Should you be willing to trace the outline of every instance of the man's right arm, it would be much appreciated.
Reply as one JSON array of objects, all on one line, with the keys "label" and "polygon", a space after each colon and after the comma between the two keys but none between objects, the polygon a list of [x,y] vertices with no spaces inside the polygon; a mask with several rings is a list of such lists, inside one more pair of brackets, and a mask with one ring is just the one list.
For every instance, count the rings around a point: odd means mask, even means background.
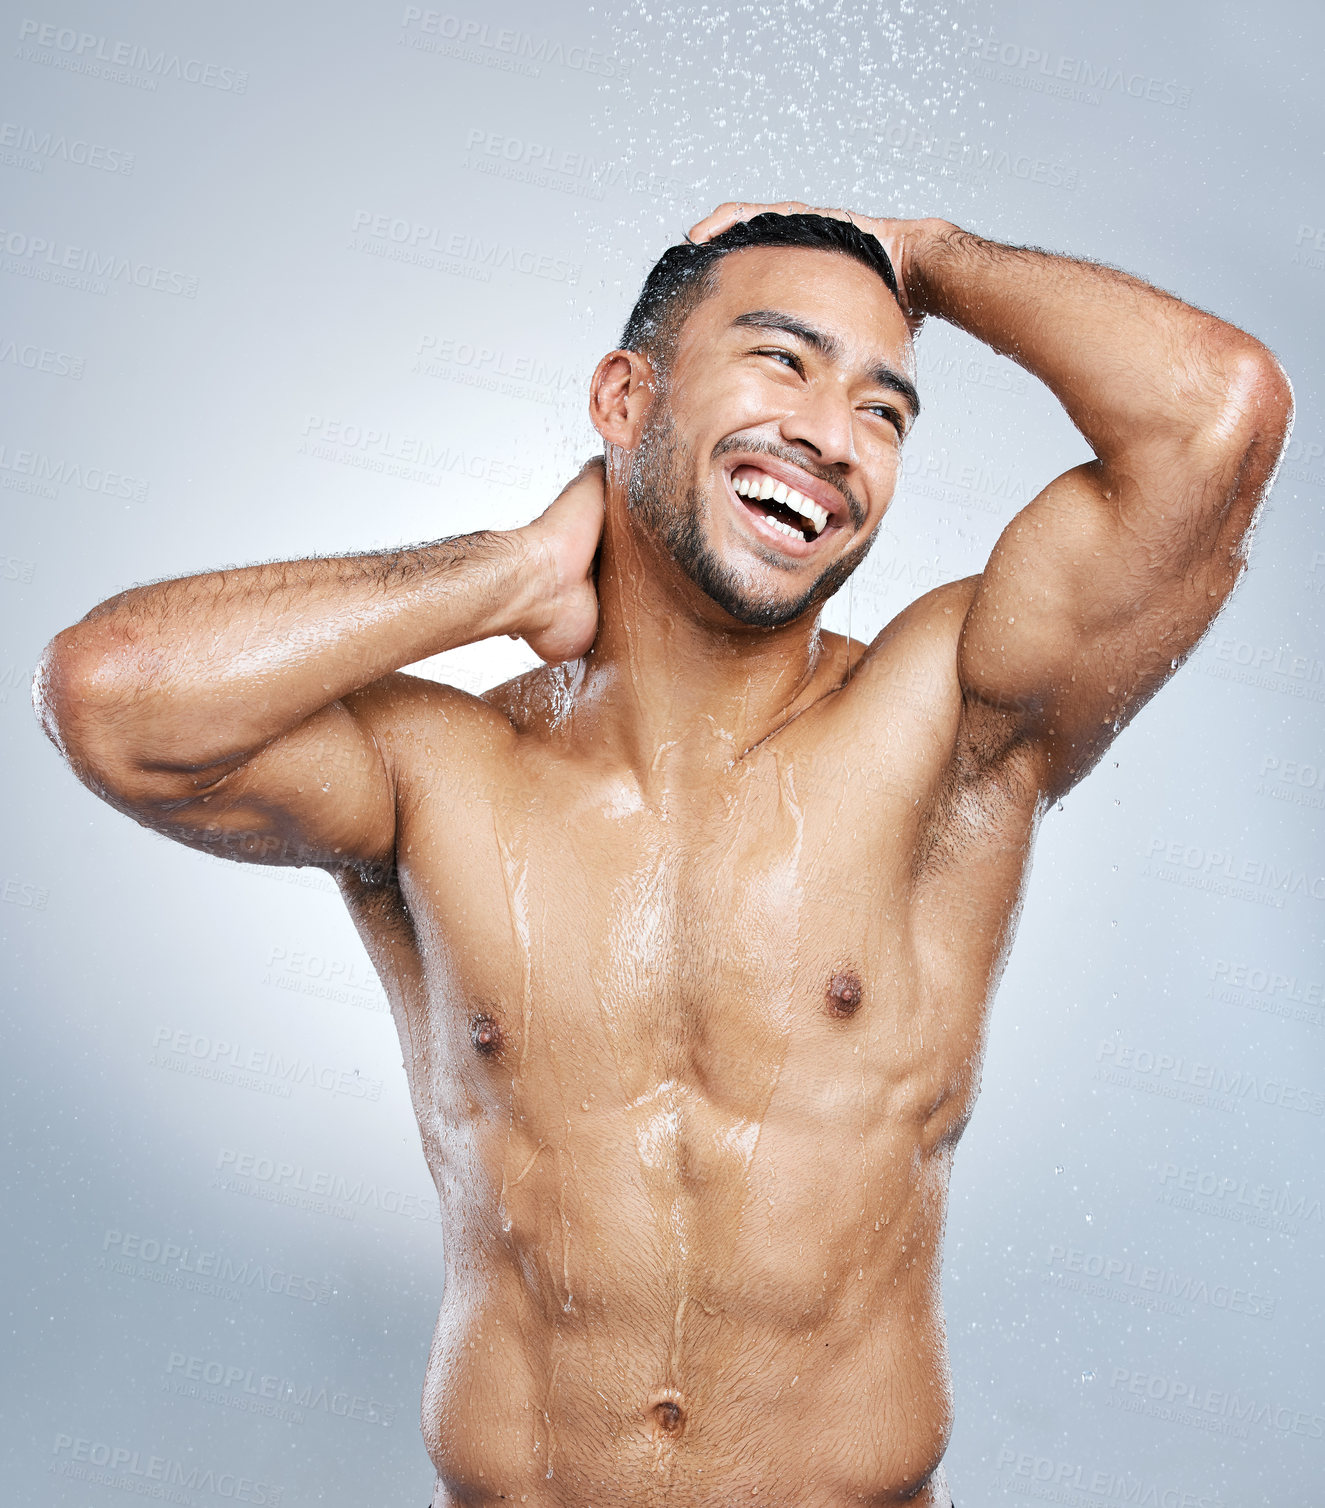
[{"label": "man's right arm", "polygon": [[108,600],[50,642],[39,665],[34,694],[43,725],[82,781],[114,807],[191,846],[254,862],[376,869],[389,863],[395,844],[395,776],[389,742],[374,735],[412,682],[389,673],[454,647],[501,634],[522,636],[545,660],[569,659],[587,650],[597,627],[592,565],[602,521],[601,471],[591,464],[539,519],[519,530],[481,533],[395,552],[250,566],[137,587]]}]

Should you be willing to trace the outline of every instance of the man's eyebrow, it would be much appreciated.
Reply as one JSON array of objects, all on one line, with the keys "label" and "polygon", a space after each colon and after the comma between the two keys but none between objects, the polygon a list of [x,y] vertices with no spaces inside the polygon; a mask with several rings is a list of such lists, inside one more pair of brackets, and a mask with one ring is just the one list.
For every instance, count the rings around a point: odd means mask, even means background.
[{"label": "man's eyebrow", "polygon": [[[831,360],[840,357],[842,347],[835,337],[806,324],[795,317],[780,311],[764,309],[751,311],[737,316],[732,321],[733,327],[752,327],[779,330],[795,337]],[[870,369],[869,375],[872,381],[897,392],[905,399],[911,409],[913,417],[918,417],[920,410],[920,398],[915,385],[904,375],[884,362]]]},{"label": "man's eyebrow", "polygon": [[792,335],[831,359],[840,355],[840,343],[832,336],[807,325],[793,316],[774,310],[756,310],[737,316],[732,322],[734,326],[749,326],[780,330]]},{"label": "man's eyebrow", "polygon": [[871,370],[870,375],[874,382],[897,391],[906,401],[911,408],[913,419],[918,418],[921,406],[918,392],[914,384],[901,373],[886,364],[880,364]]}]

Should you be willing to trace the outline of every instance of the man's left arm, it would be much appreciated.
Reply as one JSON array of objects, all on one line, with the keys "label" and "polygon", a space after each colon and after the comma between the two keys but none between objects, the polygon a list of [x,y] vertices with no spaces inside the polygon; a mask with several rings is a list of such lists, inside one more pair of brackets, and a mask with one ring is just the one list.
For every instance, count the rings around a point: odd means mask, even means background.
[{"label": "man's left arm", "polygon": [[1254,514],[1277,465],[1292,418],[1291,387],[1273,355],[1253,337],[1122,272],[1042,252],[992,243],[944,222],[858,221],[882,238],[897,263],[909,315],[942,317],[1017,361],[1049,385],[1096,455],[1052,482],[1019,513],[1000,537],[976,588],[962,633],[958,670],[967,708],[989,714],[1009,740],[1030,739],[1043,749],[1045,790],[1060,794],[1091,768],[1113,737],[1185,658],[1216,615],[1241,575]]}]

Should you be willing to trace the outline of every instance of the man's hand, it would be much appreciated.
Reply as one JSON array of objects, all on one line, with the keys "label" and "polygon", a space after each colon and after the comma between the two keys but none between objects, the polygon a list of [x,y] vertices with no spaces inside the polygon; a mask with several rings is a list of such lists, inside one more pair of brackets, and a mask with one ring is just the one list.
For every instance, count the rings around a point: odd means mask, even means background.
[{"label": "man's hand", "polygon": [[553,665],[585,654],[595,639],[599,617],[594,567],[604,519],[605,474],[603,457],[594,457],[539,518],[516,531],[528,549],[531,567],[542,581],[535,619],[519,634],[542,659]]},{"label": "man's hand", "polygon": [[898,301],[912,334],[916,333],[930,309],[924,305],[922,280],[918,274],[918,263],[927,244],[957,230],[952,223],[938,219],[911,220],[876,218],[841,209],[811,207],[799,200],[769,204],[727,202],[721,205],[691,229],[688,237],[694,244],[701,244],[731,228],[735,224],[764,213],[793,214],[810,213],[849,222],[881,243],[891,262],[898,282]]}]

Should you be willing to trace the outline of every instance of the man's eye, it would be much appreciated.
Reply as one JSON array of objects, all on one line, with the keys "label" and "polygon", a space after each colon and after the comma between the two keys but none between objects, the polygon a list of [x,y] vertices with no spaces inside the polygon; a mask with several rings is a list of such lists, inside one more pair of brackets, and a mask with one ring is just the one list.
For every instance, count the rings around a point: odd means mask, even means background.
[{"label": "man's eye", "polygon": [[762,348],[751,353],[753,354],[771,357],[793,370],[800,371],[802,367],[798,357],[793,353],[780,348]]},{"label": "man's eye", "polygon": [[866,410],[876,414],[894,427],[899,437],[904,437],[905,431],[901,417],[896,410],[886,405],[869,405]]}]

